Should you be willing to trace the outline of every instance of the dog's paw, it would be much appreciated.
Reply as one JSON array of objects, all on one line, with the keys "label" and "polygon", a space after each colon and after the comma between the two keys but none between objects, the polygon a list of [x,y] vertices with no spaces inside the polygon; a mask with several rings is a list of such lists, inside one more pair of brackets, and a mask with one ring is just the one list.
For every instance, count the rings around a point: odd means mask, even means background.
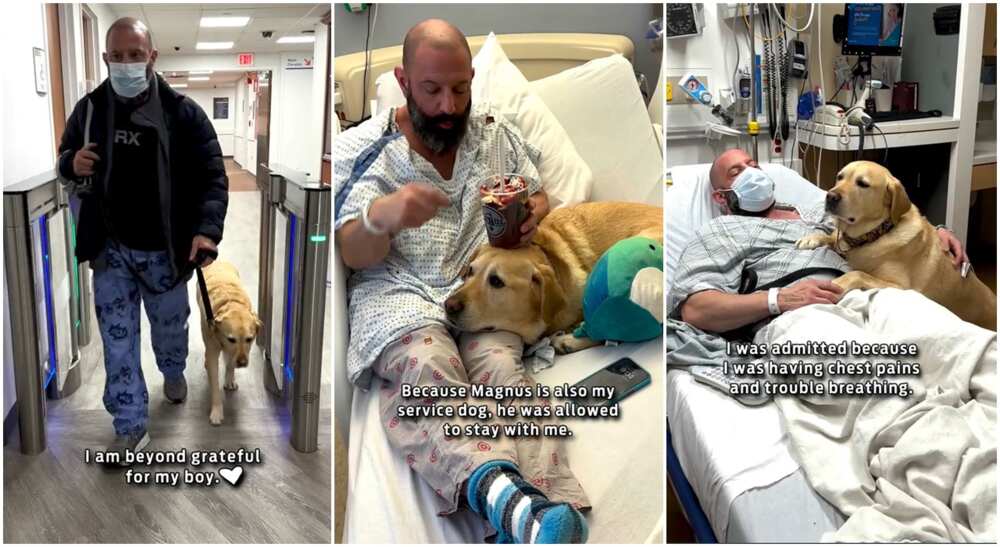
[{"label": "dog's paw", "polygon": [[223,386],[224,389],[228,391],[235,391],[238,389],[238,385],[234,380],[230,381],[227,381]]},{"label": "dog's paw", "polygon": [[551,336],[550,341],[557,354],[569,354],[590,347],[594,343],[588,338],[577,338],[571,333],[558,333]]},{"label": "dog's paw", "polygon": [[818,248],[824,245],[826,241],[826,237],[821,234],[813,234],[801,238],[796,241],[796,248],[802,250],[809,250]]},{"label": "dog's paw", "polygon": [[219,406],[217,407],[212,407],[209,418],[211,425],[221,425],[224,418],[224,414],[223,407]]}]

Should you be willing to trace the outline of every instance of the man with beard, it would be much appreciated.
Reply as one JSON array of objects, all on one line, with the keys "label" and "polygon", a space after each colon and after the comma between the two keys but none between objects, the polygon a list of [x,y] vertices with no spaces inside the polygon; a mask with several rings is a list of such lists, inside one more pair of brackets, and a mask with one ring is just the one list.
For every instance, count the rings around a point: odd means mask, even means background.
[{"label": "man with beard", "polygon": [[[411,386],[435,388],[441,392],[467,393],[472,383],[506,386],[531,385],[521,366],[523,342],[516,334],[500,331],[461,334],[457,341],[449,331],[443,302],[461,283],[460,273],[478,247],[486,242],[478,184],[495,170],[492,154],[503,138],[507,155],[502,160],[505,172],[520,174],[530,187],[530,217],[521,225],[521,245],[528,243],[549,207],[534,163],[539,155],[503,117],[471,102],[472,55],[461,31],[443,20],[427,20],[412,27],[404,39],[403,64],[394,71],[408,107],[390,110],[336,137],[334,148],[336,244],[346,265],[355,270],[348,282],[351,333],[347,366],[350,379],[362,387],[379,387],[382,422],[391,444],[443,500],[446,515],[465,505],[488,521],[504,542],[585,542],[587,524],[575,507],[588,507],[586,496],[567,465],[562,441],[550,438],[446,435],[444,425],[475,426],[472,421],[451,414],[465,398],[444,399],[424,394],[410,397]],[[425,407],[434,417],[400,418],[400,407]]]},{"label": "man with beard", "polygon": [[214,251],[221,239],[228,200],[228,184],[219,143],[212,124],[197,103],[177,93],[152,70],[157,56],[147,25],[131,17],[116,20],[107,30],[104,60],[108,66],[108,79],[78,102],[67,123],[59,148],[58,172],[71,194],[78,226],[75,253],[80,262],[89,261],[94,271],[95,309],[103,344],[106,381],[103,402],[112,417],[116,436],[108,451],[140,450],[150,441],[147,430],[149,396],[140,364],[140,300],[147,313],[156,365],[164,376],[164,397],[172,403],[183,403],[188,392],[184,376],[187,356],[189,307],[186,284],[200,251]]}]

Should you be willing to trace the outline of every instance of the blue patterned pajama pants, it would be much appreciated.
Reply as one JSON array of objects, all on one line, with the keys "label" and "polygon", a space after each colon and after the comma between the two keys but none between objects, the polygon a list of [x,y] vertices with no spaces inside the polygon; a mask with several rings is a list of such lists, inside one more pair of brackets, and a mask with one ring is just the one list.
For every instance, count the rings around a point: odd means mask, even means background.
[{"label": "blue patterned pajama pants", "polygon": [[[150,324],[152,346],[158,368],[167,379],[183,376],[188,350],[188,326],[189,306],[186,283],[182,282],[170,289],[173,279],[167,251],[145,251],[133,250],[116,243],[109,242],[101,256],[94,263],[94,293],[96,313],[103,344],[106,379],[103,402],[112,417],[116,435],[136,434],[147,428],[149,396],[141,369],[140,332],[140,299],[145,309]],[[139,281],[135,276],[140,276],[145,283]]]}]

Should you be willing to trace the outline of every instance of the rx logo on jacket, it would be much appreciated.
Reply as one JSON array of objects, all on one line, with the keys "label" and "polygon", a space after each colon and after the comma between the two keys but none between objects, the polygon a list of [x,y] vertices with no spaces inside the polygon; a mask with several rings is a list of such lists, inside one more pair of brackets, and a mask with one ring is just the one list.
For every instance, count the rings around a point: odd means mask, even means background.
[{"label": "rx logo on jacket", "polygon": [[141,133],[138,131],[115,130],[114,141],[116,144],[120,143],[122,144],[140,146],[138,138]]}]

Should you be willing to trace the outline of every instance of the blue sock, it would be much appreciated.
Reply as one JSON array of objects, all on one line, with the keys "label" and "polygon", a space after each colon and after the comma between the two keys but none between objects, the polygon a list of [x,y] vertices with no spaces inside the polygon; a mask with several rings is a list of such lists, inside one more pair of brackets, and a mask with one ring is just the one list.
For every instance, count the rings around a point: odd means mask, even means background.
[{"label": "blue sock", "polygon": [[477,468],[470,477],[467,484],[467,499],[472,510],[487,519],[500,534],[500,539],[511,542],[548,544],[559,543],[585,543],[588,533],[586,521],[580,513],[567,503],[555,503],[550,501],[536,488],[524,480],[515,465],[507,461],[495,460],[486,463]]}]

